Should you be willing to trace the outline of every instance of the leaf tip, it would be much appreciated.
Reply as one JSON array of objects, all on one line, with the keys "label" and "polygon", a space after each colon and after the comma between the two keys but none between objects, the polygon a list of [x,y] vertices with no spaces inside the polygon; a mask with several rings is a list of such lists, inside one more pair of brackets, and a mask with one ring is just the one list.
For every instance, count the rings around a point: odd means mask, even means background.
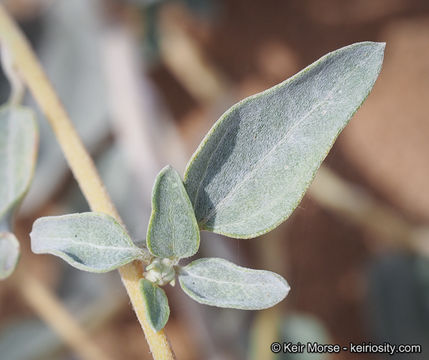
[{"label": "leaf tip", "polygon": [[384,56],[384,54],[386,46],[386,42],[377,42],[374,44],[376,44],[380,53]]},{"label": "leaf tip", "polygon": [[384,61],[383,60],[386,46],[386,42],[370,42],[368,43],[372,48],[372,52],[375,53],[378,58],[380,58],[380,62]]},{"label": "leaf tip", "polygon": [[281,279],[282,285],[283,294],[284,294],[281,300],[280,301],[284,300],[288,295],[291,289],[291,288],[288,282],[281,276],[277,274]]}]

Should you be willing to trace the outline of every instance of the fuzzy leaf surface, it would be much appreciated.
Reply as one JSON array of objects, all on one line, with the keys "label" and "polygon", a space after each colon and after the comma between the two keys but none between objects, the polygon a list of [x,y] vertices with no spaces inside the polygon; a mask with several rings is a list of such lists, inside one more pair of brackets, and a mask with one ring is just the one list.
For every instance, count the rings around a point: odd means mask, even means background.
[{"label": "fuzzy leaf surface", "polygon": [[364,42],[354,44],[329,53],[291,78],[263,92],[247,98],[230,108],[215,124],[200,145],[188,164],[184,180],[186,189],[193,205],[200,228],[236,238],[251,238],[270,231],[286,219],[298,205],[321,163],[326,156],[339,134],[368,95],[380,72],[384,54],[385,43]]},{"label": "fuzzy leaf surface", "polygon": [[223,259],[215,258],[203,258],[193,262],[181,269],[179,276],[179,281],[181,286],[185,293],[195,300],[200,303],[219,307],[252,310],[264,309],[275,305],[286,297],[290,289],[288,283],[279,275],[270,271],[249,269],[234,264]]},{"label": "fuzzy leaf surface", "polygon": [[108,272],[141,257],[142,252],[133,242],[120,224],[110,216],[102,213],[88,212],[77,214],[45,217],[37,219],[30,234],[32,251],[37,254],[48,253],[58,256],[73,266],[81,270],[93,272]]},{"label": "fuzzy leaf surface", "polygon": [[199,233],[199,229],[192,206],[179,174],[170,166],[166,166],[157,176],[153,190],[152,199],[152,211],[147,236],[147,247],[153,255],[166,258],[172,257],[185,258],[193,255],[198,251],[200,240]]},{"label": "fuzzy leaf surface", "polygon": [[0,280],[4,279],[11,275],[15,268],[19,259],[20,253],[20,248],[19,243],[16,238],[14,234],[7,232],[0,232]]},{"label": "fuzzy leaf surface", "polygon": [[33,175],[36,160],[38,136],[37,127],[33,112],[27,108],[16,106],[4,106],[0,108],[0,219],[10,217],[15,207],[20,201],[28,189]]},{"label": "fuzzy leaf surface", "polygon": [[153,330],[157,332],[164,328],[168,320],[170,312],[168,301],[167,297],[163,289],[160,288],[148,280],[142,278],[139,283],[141,292],[146,306],[145,307],[147,317],[151,326]]}]

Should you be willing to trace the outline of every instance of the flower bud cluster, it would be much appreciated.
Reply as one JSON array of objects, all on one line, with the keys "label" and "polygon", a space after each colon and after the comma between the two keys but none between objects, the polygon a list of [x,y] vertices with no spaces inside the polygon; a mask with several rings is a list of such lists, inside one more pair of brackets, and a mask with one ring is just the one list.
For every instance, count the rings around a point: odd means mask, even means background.
[{"label": "flower bud cluster", "polygon": [[173,286],[175,285],[175,277],[176,273],[174,267],[177,263],[177,260],[168,258],[156,258],[146,267],[146,271],[144,274],[145,278],[150,281],[157,285],[162,286],[168,283]]}]

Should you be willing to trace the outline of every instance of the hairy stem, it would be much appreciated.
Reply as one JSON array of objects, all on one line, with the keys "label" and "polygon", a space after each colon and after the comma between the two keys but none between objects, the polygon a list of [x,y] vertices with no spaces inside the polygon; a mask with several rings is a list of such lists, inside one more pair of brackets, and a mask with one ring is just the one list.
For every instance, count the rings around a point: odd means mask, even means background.
[{"label": "hairy stem", "polygon": [[[17,70],[41,108],[50,124],[62,149],[66,159],[80,187],[92,210],[109,214],[122,223],[120,218],[105,189],[91,158],[84,147],[69,118],[26,39],[20,30],[0,4],[0,38],[2,45],[6,46],[12,57]],[[145,311],[145,306],[139,290],[138,282],[142,275],[140,264],[132,263],[119,269],[122,280],[126,288],[132,304],[141,325],[154,358],[163,360],[174,359],[174,355],[167,339],[163,331],[154,332],[148,324]],[[149,259],[149,253],[146,251],[146,258]]]}]

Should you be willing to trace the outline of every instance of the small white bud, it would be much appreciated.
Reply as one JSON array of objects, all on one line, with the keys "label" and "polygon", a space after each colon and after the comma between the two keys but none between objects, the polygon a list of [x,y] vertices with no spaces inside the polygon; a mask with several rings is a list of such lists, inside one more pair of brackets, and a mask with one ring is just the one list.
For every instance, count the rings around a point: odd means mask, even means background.
[{"label": "small white bud", "polygon": [[144,274],[145,278],[150,281],[157,285],[162,286],[168,283],[172,284],[173,287],[175,283],[175,275],[176,275],[174,267],[177,263],[177,259],[161,258],[155,258],[146,268],[147,271]]}]

